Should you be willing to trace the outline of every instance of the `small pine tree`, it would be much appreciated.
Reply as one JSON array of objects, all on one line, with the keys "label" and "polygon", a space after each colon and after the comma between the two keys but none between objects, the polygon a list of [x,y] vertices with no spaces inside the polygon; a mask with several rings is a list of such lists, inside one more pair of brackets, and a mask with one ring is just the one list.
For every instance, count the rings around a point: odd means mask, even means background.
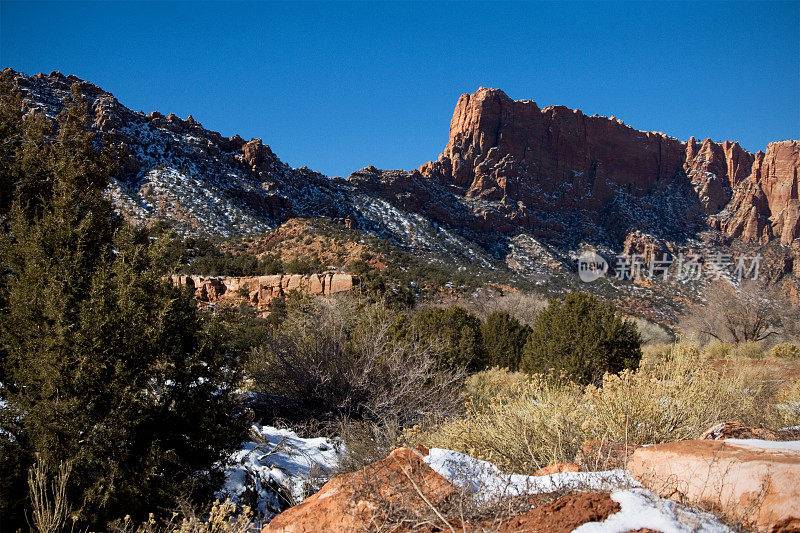
[{"label": "small pine tree", "polygon": [[411,319],[407,332],[422,342],[427,342],[435,346],[439,355],[440,364],[445,368],[464,367],[471,370],[478,370],[486,367],[487,359],[483,347],[480,319],[459,306],[451,306],[447,308],[430,307],[422,310]]},{"label": "small pine tree", "polygon": [[569,378],[582,384],[599,383],[604,373],[617,373],[626,368],[636,368],[641,358],[641,339],[635,324],[622,318],[613,305],[604,303],[588,293],[570,293],[562,303],[552,300],[545,309],[538,314],[534,322],[533,332],[524,346],[520,368],[526,373],[545,373],[551,370],[565,374]]},{"label": "small pine tree", "polygon": [[524,347],[532,331],[530,327],[521,323],[506,311],[497,311],[489,314],[482,326],[482,336],[484,348],[489,366],[496,366],[514,371],[518,370]]}]

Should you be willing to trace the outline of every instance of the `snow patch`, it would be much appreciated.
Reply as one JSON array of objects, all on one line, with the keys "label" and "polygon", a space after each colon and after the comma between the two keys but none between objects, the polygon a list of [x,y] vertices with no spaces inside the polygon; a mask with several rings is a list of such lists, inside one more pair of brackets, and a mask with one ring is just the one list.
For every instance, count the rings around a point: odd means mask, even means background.
[{"label": "snow patch", "polygon": [[685,507],[671,500],[661,498],[644,489],[629,489],[612,491],[611,498],[620,504],[622,510],[610,516],[605,521],[587,523],[575,529],[572,533],[623,533],[644,528],[648,528],[667,533],[687,533],[691,532],[714,533],[728,533],[734,531],[711,514]]},{"label": "snow patch", "polygon": [[544,476],[529,476],[502,473],[494,464],[465,455],[454,451],[434,448],[425,459],[432,469],[456,485],[469,490],[485,500],[512,497],[529,494],[547,493],[565,489],[596,490],[606,491],[621,487],[639,486],[637,482],[624,470],[616,470],[600,472],[569,472]]},{"label": "snow patch", "polygon": [[787,451],[796,453],[800,453],[800,441],[770,441],[755,439],[726,439],[725,444],[732,444],[744,447],[772,451],[772,450]]},{"label": "snow patch", "polygon": [[236,503],[250,503],[254,497],[257,511],[269,517],[303,500],[306,496],[311,483],[316,480],[327,478],[346,451],[341,445],[325,437],[301,438],[294,431],[267,426],[252,426],[254,440],[243,443],[241,448],[231,455],[231,466],[226,470],[224,487],[215,495],[220,499],[229,498]]}]

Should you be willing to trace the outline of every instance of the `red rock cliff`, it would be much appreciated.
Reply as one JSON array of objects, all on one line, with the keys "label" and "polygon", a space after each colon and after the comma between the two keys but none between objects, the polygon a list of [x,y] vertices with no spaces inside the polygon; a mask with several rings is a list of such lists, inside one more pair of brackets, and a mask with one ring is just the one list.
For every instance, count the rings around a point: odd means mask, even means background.
[{"label": "red rock cliff", "polygon": [[693,137],[687,143],[658,132],[637,131],[612,117],[589,116],[562,106],[552,106],[540,109],[534,101],[514,101],[499,89],[480,88],[477,92],[460,96],[452,118],[448,143],[437,161],[427,163],[418,169],[423,175],[457,185],[468,199],[495,201],[519,212],[511,214],[523,224],[528,221],[526,209],[564,210],[577,208],[597,218],[605,204],[622,193],[634,198],[643,198],[671,187],[689,185],[696,193],[696,212],[710,217],[709,222],[726,234],[751,242],[777,240],[787,245],[800,236],[798,225],[798,144],[796,140],[771,143],[765,153],[750,154],[735,142],[716,143],[708,139],[699,144]]}]

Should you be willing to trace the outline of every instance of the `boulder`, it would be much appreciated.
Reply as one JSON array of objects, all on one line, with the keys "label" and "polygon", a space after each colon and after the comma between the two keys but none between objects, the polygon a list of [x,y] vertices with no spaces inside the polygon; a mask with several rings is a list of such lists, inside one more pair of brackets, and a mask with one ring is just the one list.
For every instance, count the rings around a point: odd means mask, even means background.
[{"label": "boulder", "polygon": [[454,493],[455,487],[422,460],[428,454],[426,449],[419,447],[414,449],[400,448],[395,450],[386,458],[355,472],[336,477],[327,482],[320,491],[306,499],[300,504],[281,513],[262,529],[262,533],[350,532],[379,529],[390,511],[399,507],[407,511],[426,510],[429,505],[437,505]]},{"label": "boulder", "polygon": [[695,440],[674,442],[638,448],[633,454],[627,465],[630,474],[652,492],[691,505],[714,508],[729,521],[760,531],[781,532],[800,531],[800,452],[787,449],[753,447],[759,443],[773,444],[769,441],[738,441],[734,443],[724,440]]}]

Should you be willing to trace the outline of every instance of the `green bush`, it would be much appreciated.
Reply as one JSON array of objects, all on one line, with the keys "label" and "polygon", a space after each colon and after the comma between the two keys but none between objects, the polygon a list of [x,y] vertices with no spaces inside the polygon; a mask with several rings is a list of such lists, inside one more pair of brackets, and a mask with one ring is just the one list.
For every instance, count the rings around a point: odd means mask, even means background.
[{"label": "green bush", "polygon": [[527,373],[546,373],[553,370],[583,384],[601,382],[604,372],[617,373],[627,368],[636,368],[641,358],[641,338],[634,322],[622,318],[613,305],[604,303],[588,293],[570,293],[562,304],[553,299],[535,319],[533,331],[524,348],[520,368]]},{"label": "green bush", "polygon": [[503,311],[496,311],[488,315],[482,326],[482,332],[483,344],[489,365],[508,369],[513,371],[518,370],[524,347],[532,331],[530,327],[522,324],[507,312]]},{"label": "green bush", "polygon": [[414,339],[431,345],[436,350],[440,364],[444,368],[453,368],[462,367],[472,370],[479,370],[487,367],[487,359],[484,349],[481,331],[481,320],[458,305],[446,308],[432,307],[426,308],[417,313],[410,321],[406,333]]}]

